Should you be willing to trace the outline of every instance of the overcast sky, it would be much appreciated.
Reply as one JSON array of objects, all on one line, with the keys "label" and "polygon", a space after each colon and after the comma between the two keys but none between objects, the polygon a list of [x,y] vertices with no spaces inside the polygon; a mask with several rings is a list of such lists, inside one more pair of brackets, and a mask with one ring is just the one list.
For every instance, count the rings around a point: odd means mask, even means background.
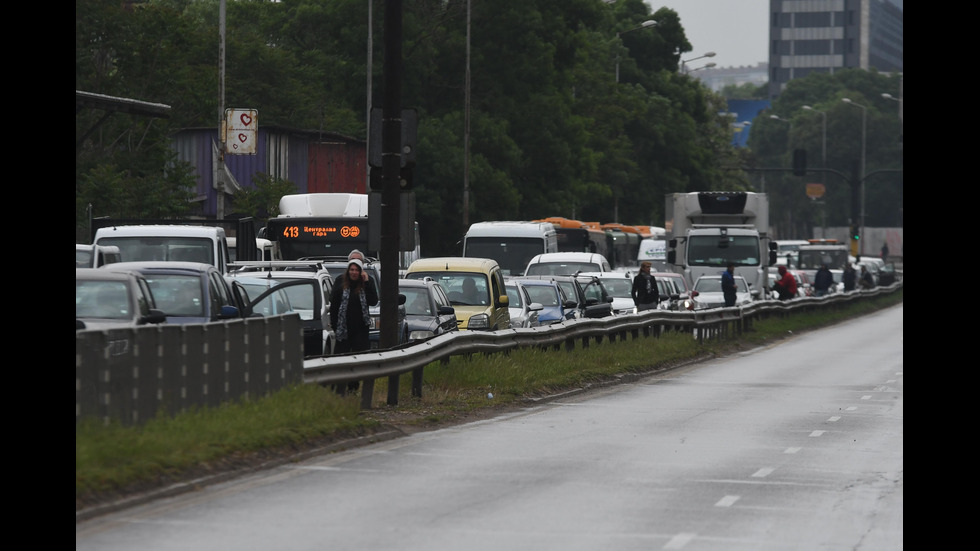
[{"label": "overcast sky", "polygon": [[769,0],[646,0],[653,13],[662,7],[670,8],[679,14],[680,22],[693,49],[683,59],[691,59],[710,51],[717,52],[715,57],[694,62],[694,66],[712,61],[719,67],[755,66],[760,62],[768,62],[768,18]]}]

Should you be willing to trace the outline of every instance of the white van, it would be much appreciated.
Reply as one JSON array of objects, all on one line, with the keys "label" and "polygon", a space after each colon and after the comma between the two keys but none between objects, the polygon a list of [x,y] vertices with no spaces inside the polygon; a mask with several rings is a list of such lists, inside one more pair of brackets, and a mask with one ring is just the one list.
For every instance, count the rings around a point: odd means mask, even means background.
[{"label": "white van", "polygon": [[121,261],[121,256],[118,247],[112,246],[105,246],[85,244],[76,244],[76,268],[97,268],[109,264]]},{"label": "white van", "polygon": [[126,262],[139,261],[186,261],[199,262],[214,265],[223,275],[228,273],[229,256],[227,238],[223,228],[214,226],[169,225],[122,225],[98,228],[93,241],[97,245],[109,245],[118,247],[122,260]]},{"label": "white van", "polygon": [[663,272],[668,271],[666,262],[667,244],[666,240],[658,238],[645,238],[640,241],[638,253],[637,265],[641,265],[645,261],[651,262],[653,272]]},{"label": "white van", "polygon": [[532,258],[524,271],[524,275],[573,275],[579,272],[605,272],[612,271],[609,261],[602,255],[596,253],[576,252],[541,253]]},{"label": "white van", "polygon": [[516,276],[523,275],[523,271],[531,258],[538,254],[558,252],[558,240],[554,225],[550,223],[522,221],[489,221],[475,223],[470,226],[463,240],[463,257],[491,258],[498,263],[505,276]]}]

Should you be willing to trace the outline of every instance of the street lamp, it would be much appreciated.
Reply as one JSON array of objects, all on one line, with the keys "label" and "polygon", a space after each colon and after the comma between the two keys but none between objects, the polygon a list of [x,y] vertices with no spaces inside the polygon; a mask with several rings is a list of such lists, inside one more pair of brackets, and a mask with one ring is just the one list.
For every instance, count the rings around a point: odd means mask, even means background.
[{"label": "street lamp", "polygon": [[853,102],[850,98],[842,98],[842,102],[858,107],[862,110],[861,145],[860,176],[860,196],[859,229],[860,242],[859,245],[859,254],[863,255],[864,244],[865,209],[865,181],[866,159],[866,123],[867,107]]},{"label": "street lamp", "polygon": [[[817,110],[808,105],[803,105],[802,109],[815,112],[821,115],[822,121],[822,142],[821,169],[826,169],[826,111]],[[826,207],[822,205],[821,212],[822,223],[824,234],[826,236]],[[825,184],[826,176],[826,172],[821,172],[821,184]]]},{"label": "street lamp", "polygon": [[699,70],[712,68],[716,66],[717,64],[713,62],[710,62],[705,65],[691,70],[686,73],[689,74]]},{"label": "street lamp", "polygon": [[[623,31],[617,32],[617,38],[621,38],[621,36],[630,32],[655,26],[659,23],[655,20],[651,19],[643,22],[638,26],[633,28],[628,29]],[[616,83],[619,83],[620,65],[619,57],[617,54],[616,63],[616,71],[615,75],[616,79]]]},{"label": "street lamp", "polygon": [[686,60],[681,60],[681,74],[687,74],[686,67],[686,63],[700,59],[705,58],[714,57],[716,54],[716,52],[710,51],[703,54],[703,55]]},{"label": "street lamp", "polygon": [[[821,168],[826,168],[826,115],[827,117],[826,111],[817,110],[808,105],[803,105],[802,109],[815,112],[821,115],[822,119],[822,155],[821,157],[822,161]],[[822,172],[821,177],[822,183],[825,179],[825,174]]]}]

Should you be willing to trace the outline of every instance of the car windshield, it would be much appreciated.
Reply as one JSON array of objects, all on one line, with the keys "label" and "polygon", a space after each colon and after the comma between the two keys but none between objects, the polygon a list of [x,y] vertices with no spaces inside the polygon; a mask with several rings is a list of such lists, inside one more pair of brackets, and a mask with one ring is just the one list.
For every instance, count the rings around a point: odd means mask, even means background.
[{"label": "car windshield", "polygon": [[[529,285],[526,288],[532,302],[539,303],[546,307],[554,307],[560,305],[558,293],[558,289],[552,286],[536,285]],[[509,291],[507,296],[510,296]]]},{"label": "car windshield", "polygon": [[169,316],[204,316],[204,300],[200,278],[195,275],[169,274],[148,274],[146,278],[159,308]]},{"label": "car windshield", "polygon": [[602,283],[603,285],[611,296],[619,298],[631,298],[632,286],[632,281],[625,278],[618,279],[610,278],[604,278]]},{"label": "car windshield", "polygon": [[450,272],[441,271],[437,272],[413,272],[406,277],[416,279],[430,277],[440,284],[446,291],[452,305],[470,306],[486,306],[491,304],[489,290],[489,283],[486,275],[473,272]]},{"label": "car windshield", "polygon": [[128,319],[132,317],[131,304],[126,283],[122,281],[94,281],[76,280],[76,318]]},{"label": "car windshield", "polygon": [[398,291],[406,297],[405,305],[406,307],[406,315],[413,315],[428,316],[435,315],[431,310],[428,290],[424,288],[403,288]]},{"label": "car windshield", "polygon": [[181,237],[137,237],[107,237],[99,240],[98,245],[114,245],[119,247],[121,257],[127,261],[186,261],[215,264],[212,241],[205,238]]}]

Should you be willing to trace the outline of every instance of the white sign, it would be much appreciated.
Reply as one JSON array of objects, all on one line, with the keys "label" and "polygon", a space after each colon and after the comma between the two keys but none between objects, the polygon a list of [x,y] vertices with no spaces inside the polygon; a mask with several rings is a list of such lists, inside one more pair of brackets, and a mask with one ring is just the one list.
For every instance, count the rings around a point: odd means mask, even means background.
[{"label": "white sign", "polygon": [[257,134],[257,109],[226,109],[226,154],[256,154]]}]

